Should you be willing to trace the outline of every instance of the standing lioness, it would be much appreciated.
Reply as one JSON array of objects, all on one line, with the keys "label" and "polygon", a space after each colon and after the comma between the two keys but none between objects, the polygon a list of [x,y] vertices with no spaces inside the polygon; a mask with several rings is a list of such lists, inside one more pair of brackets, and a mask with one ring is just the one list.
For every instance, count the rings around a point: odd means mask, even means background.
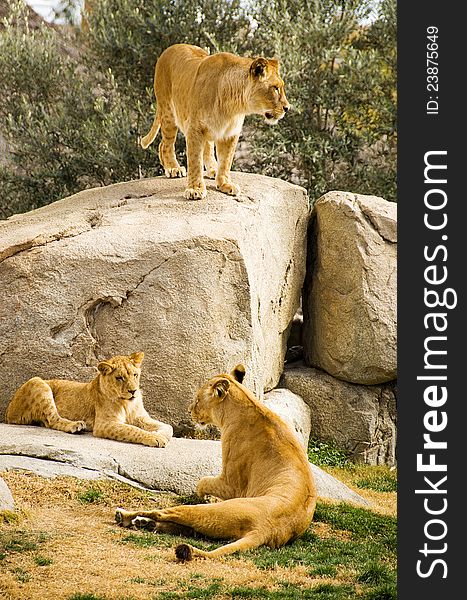
[{"label": "standing lioness", "polygon": [[[141,141],[142,148],[148,148],[161,128],[162,140],[159,146],[159,157],[167,177],[182,177],[186,175],[185,169],[179,165],[175,153],[175,143],[178,127],[186,136],[187,152],[188,182],[185,197],[189,199],[198,199],[206,196],[206,189],[203,177],[203,162],[207,177],[216,179],[216,187],[226,194],[237,195],[240,190],[231,180],[230,171],[236,146],[245,116],[249,114],[262,114],[268,123],[275,124],[282,118],[289,108],[284,89],[284,83],[279,75],[278,61],[274,59],[241,57],[225,52],[209,55],[200,47],[184,44],[176,44],[166,49],[159,58],[155,68],[154,89],[157,102],[157,110],[151,130]],[[214,153],[214,142],[216,146],[218,165]]]},{"label": "standing lioness", "polygon": [[222,455],[222,473],[216,477],[204,477],[198,482],[197,495],[202,498],[209,494],[225,501],[217,503],[179,506],[159,510],[130,512],[122,509],[116,511],[116,521],[123,526],[141,525],[160,532],[189,535],[196,532],[208,537],[233,541],[212,551],[204,551],[185,544],[179,545],[175,552],[180,560],[190,560],[192,556],[215,557],[264,545],[274,548],[280,547],[303,533],[311,522],[316,503],[316,491],[306,454],[298,440],[287,424],[277,415],[257,400],[249,390],[241,384],[246,370],[239,364],[230,375],[223,374],[213,378],[199,390],[190,408],[193,420],[201,424],[213,423],[221,429]]}]

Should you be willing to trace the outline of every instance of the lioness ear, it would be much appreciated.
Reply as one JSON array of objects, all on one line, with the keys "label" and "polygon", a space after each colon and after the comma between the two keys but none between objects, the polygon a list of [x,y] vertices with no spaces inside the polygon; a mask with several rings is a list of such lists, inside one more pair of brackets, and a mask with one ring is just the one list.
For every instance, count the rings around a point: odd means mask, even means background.
[{"label": "lioness ear", "polygon": [[268,59],[269,64],[275,69],[278,70],[279,66],[279,61],[276,57]]},{"label": "lioness ear", "polygon": [[262,57],[257,57],[259,58],[254,59],[250,67],[250,73],[254,78],[258,78],[260,80],[264,78],[267,70],[268,64],[268,60]]},{"label": "lioness ear", "polygon": [[228,379],[224,378],[222,378],[214,384],[214,390],[219,399],[223,399],[226,395],[229,389],[230,385],[230,383]]},{"label": "lioness ear", "polygon": [[142,352],[137,352],[135,353],[134,353],[129,356],[130,360],[136,367],[140,366],[144,358],[144,353]]},{"label": "lioness ear", "polygon": [[234,368],[231,373],[231,375],[234,379],[240,383],[242,383],[244,379],[246,373],[245,368],[243,364],[239,364],[234,367]]},{"label": "lioness ear", "polygon": [[98,364],[98,369],[101,373],[105,375],[109,374],[114,370],[114,366],[106,361],[103,361]]}]

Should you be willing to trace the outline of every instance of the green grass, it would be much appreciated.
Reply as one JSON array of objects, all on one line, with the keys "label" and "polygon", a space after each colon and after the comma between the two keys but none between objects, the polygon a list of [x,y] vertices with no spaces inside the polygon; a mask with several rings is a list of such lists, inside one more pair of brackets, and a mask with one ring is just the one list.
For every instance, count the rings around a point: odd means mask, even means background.
[{"label": "green grass", "polygon": [[[279,590],[247,587],[230,587],[220,581],[211,580],[203,585],[201,581],[192,581],[189,587],[176,592],[161,592],[154,596],[154,600],[169,600],[226,597],[234,599],[248,598],[270,600],[297,600],[310,598],[320,600],[396,600],[396,525],[396,518],[346,504],[327,504],[318,502],[313,522],[326,523],[330,528],[328,535],[320,537],[313,530],[313,524],[305,534],[292,543],[275,550],[263,547],[241,554],[243,559],[253,562],[256,567],[266,570],[273,570],[280,566],[288,570],[299,566],[305,567],[310,578],[324,578],[343,579],[347,583],[337,584],[325,582],[307,589],[285,582]],[[141,548],[160,547],[174,547],[181,541],[186,541],[204,549],[212,549],[221,545],[199,540],[195,541],[168,535],[157,535],[147,532],[131,532],[122,541]]]},{"label": "green grass", "polygon": [[37,566],[48,566],[52,564],[53,560],[49,558],[39,555],[34,557],[34,561]]},{"label": "green grass", "polygon": [[97,503],[103,500],[105,495],[102,491],[96,488],[91,487],[85,491],[77,494],[77,499],[80,503],[85,504],[92,504]]},{"label": "green grass", "polygon": [[67,600],[105,600],[105,597],[102,596],[98,596],[91,593],[77,593],[70,596],[69,596]]},{"label": "green grass", "polygon": [[349,458],[349,454],[345,451],[338,448],[333,442],[325,442],[312,438],[310,438],[308,446],[308,458],[310,462],[318,466],[341,467],[341,468],[350,466],[352,464]]},{"label": "green grass", "polygon": [[0,560],[4,559],[9,553],[21,553],[35,551],[41,543],[45,542],[48,538],[47,533],[32,533],[24,531],[16,531],[10,532],[6,530],[4,531],[0,531]]},{"label": "green grass", "polygon": [[368,489],[379,492],[397,492],[397,476],[395,471],[384,470],[381,472],[377,472],[371,475],[355,480],[355,485],[359,488],[364,489]]}]

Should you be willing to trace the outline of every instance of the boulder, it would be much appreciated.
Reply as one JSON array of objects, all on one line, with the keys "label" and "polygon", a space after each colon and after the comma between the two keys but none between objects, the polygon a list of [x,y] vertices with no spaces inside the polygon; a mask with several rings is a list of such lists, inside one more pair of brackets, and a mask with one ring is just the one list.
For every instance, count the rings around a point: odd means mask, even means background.
[{"label": "boulder", "polygon": [[0,511],[13,511],[15,507],[14,500],[12,495],[5,481],[0,477]]},{"label": "boulder", "polygon": [[380,198],[341,192],[330,192],[319,199],[315,205],[303,299],[304,322],[303,341],[306,365],[317,367],[340,379],[361,384],[378,384],[396,379],[396,311],[397,205]]},{"label": "boulder", "polygon": [[333,441],[338,447],[349,452],[354,461],[375,465],[381,464],[394,465],[396,461],[396,405],[395,388],[393,384],[366,386],[347,383],[337,379],[320,370],[303,366],[293,366],[285,369],[281,385],[301,396],[311,409],[311,437],[324,441]]},{"label": "boulder", "polygon": [[295,394],[287,389],[281,388],[277,388],[264,395],[263,402],[268,408],[277,414],[290,425],[304,449],[307,450],[311,426],[310,408],[299,395]]},{"label": "boulder", "polygon": [[304,189],[273,178],[234,172],[233,179],[241,185],[243,193],[235,199],[214,190],[214,183],[208,184],[208,199],[194,202],[183,199],[184,180],[154,178],[87,190],[39,209],[0,222],[0,377],[3,383],[0,395],[0,420],[16,388],[32,376],[90,381],[95,375],[98,362],[113,355],[145,351],[142,380],[145,405],[152,415],[175,426],[188,418],[187,409],[198,387],[215,374],[233,369],[236,363],[243,362],[247,367],[246,385],[259,396],[276,386],[281,374],[290,324],[297,309],[305,273],[306,242],[309,213],[307,196]]},{"label": "boulder", "polygon": [[[85,479],[106,478],[118,479],[135,486],[187,495],[195,493],[197,481],[202,477],[219,475],[222,467],[221,441],[172,438],[166,448],[154,448],[97,438],[88,433],[75,435],[38,427],[0,424],[0,471],[7,469],[25,469],[43,476],[70,475]],[[319,497],[330,500],[347,501],[368,506],[367,501],[343,483],[314,465],[309,465],[314,475]]]}]

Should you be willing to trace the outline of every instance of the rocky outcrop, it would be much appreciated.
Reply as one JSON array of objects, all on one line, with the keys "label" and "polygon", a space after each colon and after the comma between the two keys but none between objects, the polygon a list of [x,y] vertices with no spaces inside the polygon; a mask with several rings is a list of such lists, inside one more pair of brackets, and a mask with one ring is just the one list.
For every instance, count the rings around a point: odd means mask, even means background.
[{"label": "rocky outcrop", "polygon": [[317,367],[342,380],[363,384],[378,384],[396,379],[396,279],[397,231],[396,204],[373,196],[356,195],[345,192],[330,192],[318,200],[314,207],[314,215],[303,298],[304,323],[303,342],[306,365]]},{"label": "rocky outcrop", "polygon": [[243,362],[247,368],[246,385],[259,396],[276,386],[282,371],[288,330],[299,303],[305,268],[306,238],[309,215],[307,196],[302,188],[268,177],[235,173],[234,178],[244,190],[238,198],[229,197],[208,186],[208,200],[189,202],[183,198],[184,181],[159,178],[131,182],[85,191],[32,212],[0,222],[0,377],[3,383],[0,395],[0,420],[16,388],[31,376],[68,378],[85,381],[94,378],[97,361],[113,355],[144,351],[142,382],[146,408],[155,416],[174,425],[187,418],[187,408],[197,388],[210,377]]},{"label": "rocky outcrop", "polygon": [[296,435],[304,449],[307,450],[311,427],[310,408],[299,395],[295,394],[287,389],[281,388],[277,388],[264,395],[263,402],[268,408],[277,414],[288,423]]},{"label": "rocky outcrop", "polygon": [[396,409],[395,386],[390,384],[384,385],[366,386],[347,383],[337,379],[320,370],[303,366],[292,366],[286,369],[281,382],[283,386],[302,397],[311,409],[311,433],[313,437],[325,441],[333,441],[342,449],[348,452],[355,461],[370,464],[385,464],[394,465],[396,461],[395,447],[396,443]]},{"label": "rocky outcrop", "polygon": [[[222,464],[221,445],[220,441],[173,438],[165,448],[152,448],[136,444],[130,444],[105,439],[95,438],[90,434],[74,435],[43,428],[0,424],[0,471],[7,469],[25,469],[43,476],[53,477],[59,475],[65,475],[91,479],[110,478],[122,480],[132,485],[185,495],[194,494],[199,478],[206,476],[216,476],[221,472]],[[314,465],[310,465],[315,478],[318,495],[325,499],[351,502],[368,505],[367,501],[344,484]]]}]

